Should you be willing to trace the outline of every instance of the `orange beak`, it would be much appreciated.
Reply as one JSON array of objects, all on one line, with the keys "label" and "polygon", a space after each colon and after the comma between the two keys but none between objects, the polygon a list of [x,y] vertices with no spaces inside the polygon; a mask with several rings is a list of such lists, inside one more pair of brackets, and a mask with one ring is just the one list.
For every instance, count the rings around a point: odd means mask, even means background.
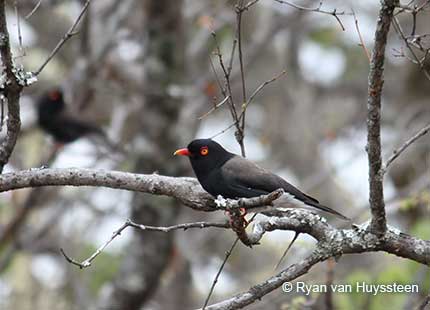
[{"label": "orange beak", "polygon": [[186,156],[190,156],[191,154],[187,148],[181,148],[183,149],[179,149],[175,151],[173,155],[179,155]]}]

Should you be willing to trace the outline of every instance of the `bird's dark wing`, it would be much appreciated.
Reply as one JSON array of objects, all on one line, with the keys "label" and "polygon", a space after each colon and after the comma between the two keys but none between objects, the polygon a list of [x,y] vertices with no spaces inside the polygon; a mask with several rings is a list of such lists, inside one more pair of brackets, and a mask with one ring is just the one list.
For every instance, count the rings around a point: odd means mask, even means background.
[{"label": "bird's dark wing", "polygon": [[304,193],[277,175],[265,169],[246,159],[239,156],[234,156],[221,167],[223,179],[238,193],[237,197],[252,197],[267,194],[281,188],[288,194],[292,195],[296,199],[302,202],[306,205],[334,214],[345,219],[348,219],[338,212],[320,204],[318,200]]},{"label": "bird's dark wing", "polygon": [[250,161],[238,156],[235,156],[224,164],[222,168],[222,173],[225,178],[238,186],[244,187],[251,192],[255,192],[256,195],[267,194],[276,190],[276,189],[283,188],[285,192],[291,194],[296,198],[304,202],[317,203],[319,202],[317,200],[303,193],[295,187],[277,175],[261,167]]},{"label": "bird's dark wing", "polygon": [[52,120],[51,126],[53,135],[57,140],[65,142],[70,142],[75,140],[85,135],[89,134],[93,134],[104,135],[104,132],[98,127],[88,122],[70,117],[69,115],[62,115],[57,118]]}]

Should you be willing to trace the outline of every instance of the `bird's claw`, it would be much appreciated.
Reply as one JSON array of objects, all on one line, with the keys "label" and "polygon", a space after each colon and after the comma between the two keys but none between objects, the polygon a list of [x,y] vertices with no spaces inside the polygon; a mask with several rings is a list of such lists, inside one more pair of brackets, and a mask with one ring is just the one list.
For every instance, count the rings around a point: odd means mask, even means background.
[{"label": "bird's claw", "polygon": [[[232,211],[227,210],[225,213],[229,218],[230,225],[233,226],[241,226],[244,228],[248,226],[249,222],[247,221],[245,217],[247,213],[246,209],[244,208],[240,208]],[[240,225],[237,224],[240,223]]]}]

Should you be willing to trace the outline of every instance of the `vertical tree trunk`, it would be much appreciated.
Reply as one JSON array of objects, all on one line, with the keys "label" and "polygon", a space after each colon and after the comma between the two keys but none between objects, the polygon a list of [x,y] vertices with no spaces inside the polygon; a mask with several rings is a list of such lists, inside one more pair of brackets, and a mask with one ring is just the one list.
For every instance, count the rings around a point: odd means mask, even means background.
[{"label": "vertical tree trunk", "polygon": [[[145,142],[145,146],[141,149],[135,164],[135,172],[147,173],[156,172],[168,175],[178,175],[184,172],[183,166],[184,161],[172,159],[172,153],[181,143],[190,138],[192,133],[180,133],[186,137],[180,138],[177,130],[178,126],[180,111],[183,106],[181,99],[172,97],[169,93],[169,87],[180,84],[184,74],[182,19],[181,17],[182,1],[149,0],[142,2],[141,7],[144,13],[143,32],[143,43],[145,51],[144,67],[144,81],[142,87],[142,95],[143,101],[140,116],[139,134]],[[138,309],[153,296],[157,289],[164,270],[172,258],[174,234],[162,234],[155,232],[135,231],[118,275],[114,282],[108,298],[104,299],[101,304],[104,307],[115,307],[115,309]],[[132,201],[131,212],[131,219],[137,222],[157,226],[165,226],[172,225],[179,212],[178,203],[168,198],[156,197],[136,193]]]}]

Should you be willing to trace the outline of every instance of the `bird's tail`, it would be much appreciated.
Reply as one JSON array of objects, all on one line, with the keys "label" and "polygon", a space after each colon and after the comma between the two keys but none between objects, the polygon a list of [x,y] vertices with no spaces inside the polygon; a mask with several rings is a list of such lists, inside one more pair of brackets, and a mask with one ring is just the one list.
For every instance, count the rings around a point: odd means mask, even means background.
[{"label": "bird's tail", "polygon": [[337,217],[347,221],[351,221],[351,219],[345,216],[339,212],[326,206],[322,205],[318,203],[314,203],[316,204],[312,204],[312,207],[334,215],[337,216]]},{"label": "bird's tail", "polygon": [[295,196],[288,193],[286,193],[279,198],[279,199],[274,202],[275,207],[279,209],[286,208],[314,208],[334,215],[342,219],[347,221],[351,221],[351,219],[347,217],[335,210],[321,204],[315,199],[307,195],[298,200]]}]

